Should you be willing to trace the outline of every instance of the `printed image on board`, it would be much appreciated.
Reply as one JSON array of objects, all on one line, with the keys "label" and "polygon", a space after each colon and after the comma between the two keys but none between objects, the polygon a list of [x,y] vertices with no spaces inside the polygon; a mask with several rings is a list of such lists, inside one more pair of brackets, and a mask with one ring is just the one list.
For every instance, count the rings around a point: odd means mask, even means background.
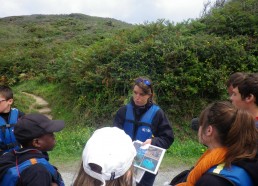
[{"label": "printed image on board", "polygon": [[159,168],[161,162],[163,158],[164,154],[166,150],[152,145],[143,145],[142,147],[142,142],[138,141],[134,141],[134,145],[137,152],[137,154],[135,158],[134,165],[136,167],[152,173],[155,174],[156,174]]}]

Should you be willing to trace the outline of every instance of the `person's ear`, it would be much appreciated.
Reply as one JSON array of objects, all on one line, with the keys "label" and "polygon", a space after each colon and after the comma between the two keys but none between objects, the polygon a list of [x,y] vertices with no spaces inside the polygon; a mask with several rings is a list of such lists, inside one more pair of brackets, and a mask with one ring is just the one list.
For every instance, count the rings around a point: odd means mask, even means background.
[{"label": "person's ear", "polygon": [[8,99],[7,101],[9,105],[12,105],[13,103],[13,99],[11,98],[12,99]]},{"label": "person's ear", "polygon": [[32,143],[33,147],[39,148],[40,147],[40,143],[38,138],[34,138],[36,139],[33,139]]},{"label": "person's ear", "polygon": [[255,100],[255,98],[253,94],[250,94],[249,96],[245,98],[245,101],[249,103],[250,102],[254,102]]},{"label": "person's ear", "polygon": [[210,124],[205,130],[205,134],[208,136],[211,136],[213,132],[213,128]]}]

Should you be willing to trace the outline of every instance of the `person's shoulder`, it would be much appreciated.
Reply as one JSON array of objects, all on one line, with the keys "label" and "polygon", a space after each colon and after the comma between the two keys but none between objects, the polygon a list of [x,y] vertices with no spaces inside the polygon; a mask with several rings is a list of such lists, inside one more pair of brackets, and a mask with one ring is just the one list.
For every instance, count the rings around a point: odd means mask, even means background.
[{"label": "person's shoulder", "polygon": [[11,152],[7,152],[0,156],[0,159],[11,159],[15,158],[15,156],[13,152],[14,151],[9,151]]},{"label": "person's shoulder", "polygon": [[6,153],[0,156],[0,178],[2,178],[5,174],[5,173],[9,168],[14,167],[15,167],[15,157],[13,153],[11,152],[7,152],[9,153]]},{"label": "person's shoulder", "polygon": [[18,111],[18,116],[19,118],[25,115],[25,113],[19,110]]},{"label": "person's shoulder", "polygon": [[18,155],[17,157],[19,164],[27,160],[34,159],[42,159],[48,161],[48,156],[47,152],[43,152],[38,150],[34,148],[22,148],[17,150],[17,155]]},{"label": "person's shoulder", "polygon": [[40,172],[44,174],[46,173],[50,175],[51,177],[50,173],[44,165],[40,163],[36,163],[36,164],[31,165],[23,171],[26,173],[27,172],[34,172],[35,170],[35,173],[39,173]]},{"label": "person's shoulder", "polygon": [[16,110],[18,113],[18,117],[24,116],[26,114],[19,109],[14,107],[12,107],[11,110]]},{"label": "person's shoulder", "polygon": [[228,179],[219,175],[210,173],[205,173],[197,182],[195,185],[196,186],[202,186],[206,185],[213,186],[234,186],[234,183]]},{"label": "person's shoulder", "polygon": [[26,184],[35,185],[42,185],[42,186],[46,185],[50,185],[52,181],[52,176],[50,172],[49,172],[45,166],[39,163],[32,165],[27,168],[23,171],[21,173],[22,180],[23,184],[28,185]]},{"label": "person's shoulder", "polygon": [[150,104],[150,106],[154,106],[159,108],[159,110],[162,110],[161,106],[154,102]]},{"label": "person's shoulder", "polygon": [[258,183],[258,179],[257,175],[258,169],[258,154],[256,154],[256,157],[252,159],[243,159],[233,163],[233,165],[235,165],[244,169],[251,177],[255,184],[256,186]]},{"label": "person's shoulder", "polygon": [[118,112],[122,112],[126,111],[127,107],[128,104],[121,106],[118,110]]},{"label": "person's shoulder", "polygon": [[164,111],[158,104],[154,103],[152,104],[152,108],[153,106],[156,107],[156,113],[158,114],[162,114],[163,116],[164,112]]}]

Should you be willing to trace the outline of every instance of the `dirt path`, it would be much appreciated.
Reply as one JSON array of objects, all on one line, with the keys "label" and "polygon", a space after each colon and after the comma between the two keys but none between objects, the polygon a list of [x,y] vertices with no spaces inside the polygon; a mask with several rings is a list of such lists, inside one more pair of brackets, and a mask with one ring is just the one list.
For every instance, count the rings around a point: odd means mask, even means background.
[{"label": "dirt path", "polygon": [[48,118],[52,119],[51,110],[49,107],[49,103],[42,98],[38,96],[28,93],[24,92],[21,93],[26,94],[24,95],[28,96],[32,97],[35,101],[35,103],[33,103],[30,107],[30,111],[35,110],[40,113],[46,115]]}]

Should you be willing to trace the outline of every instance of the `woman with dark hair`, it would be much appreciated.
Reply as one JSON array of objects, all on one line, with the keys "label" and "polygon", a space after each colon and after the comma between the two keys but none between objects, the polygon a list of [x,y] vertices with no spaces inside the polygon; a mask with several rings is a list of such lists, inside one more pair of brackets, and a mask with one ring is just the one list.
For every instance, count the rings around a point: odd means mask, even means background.
[{"label": "woman with dark hair", "polygon": [[[114,122],[114,126],[124,130],[131,138],[133,140],[139,140],[143,142],[143,145],[148,144],[154,145],[166,149],[168,149],[173,142],[174,138],[173,131],[169,121],[164,112],[159,106],[154,103],[153,98],[154,94],[153,87],[151,80],[145,77],[139,77],[135,79],[133,86],[133,95],[129,103],[118,110],[115,117]],[[154,182],[156,175],[152,174],[146,171],[138,185],[139,186],[152,186]]]},{"label": "woman with dark hair", "polygon": [[217,102],[210,105],[205,109],[202,112],[200,116],[200,126],[198,132],[199,142],[208,147],[207,151],[200,157],[196,164],[191,170],[184,180],[178,181],[178,176],[172,180],[171,185],[184,186],[207,186],[205,185],[214,186],[251,186],[258,185],[258,179],[257,174],[258,170],[257,145],[258,133],[252,116],[249,112],[235,108],[230,102]]}]

